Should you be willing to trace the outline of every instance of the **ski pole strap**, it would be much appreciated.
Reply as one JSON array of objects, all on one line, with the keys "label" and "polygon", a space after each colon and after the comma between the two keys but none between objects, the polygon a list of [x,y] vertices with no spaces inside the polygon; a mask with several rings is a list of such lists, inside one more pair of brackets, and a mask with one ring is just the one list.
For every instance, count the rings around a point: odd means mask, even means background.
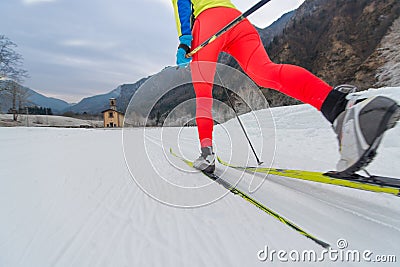
[{"label": "ski pole strap", "polygon": [[224,27],[215,34],[201,44],[190,52],[186,54],[186,58],[190,58],[191,57],[200,50],[210,43],[214,41],[224,33],[232,28],[245,19],[245,18],[253,13],[267,3],[271,1],[272,0],[261,0],[256,4],[248,10],[229,23],[229,24]]}]

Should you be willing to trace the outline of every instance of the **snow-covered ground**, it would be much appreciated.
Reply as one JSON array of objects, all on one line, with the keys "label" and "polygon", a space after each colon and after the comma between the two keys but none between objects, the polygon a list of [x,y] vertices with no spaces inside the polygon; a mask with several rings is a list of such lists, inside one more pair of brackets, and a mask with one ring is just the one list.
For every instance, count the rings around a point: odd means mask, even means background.
[{"label": "snow-covered ground", "polygon": [[0,127],[13,127],[17,126],[28,127],[79,127],[92,127],[96,128],[99,127],[103,127],[103,121],[89,120],[85,120],[74,118],[61,116],[49,115],[21,115],[23,114],[18,115],[17,121],[13,121],[13,114],[0,114]]},{"label": "snow-covered ground", "polygon": [[[260,250],[285,250],[290,263],[289,253],[313,250],[320,254],[323,249],[294,230],[237,196],[227,193],[220,185],[213,183],[203,175],[190,169],[167,152],[170,147],[186,157],[193,159],[198,155],[196,128],[160,128],[119,130],[91,129],[20,128],[0,128],[0,266],[238,266],[284,265],[275,253],[273,261],[260,261],[257,256],[265,256]],[[269,176],[251,196],[315,236],[329,243],[339,252],[371,250],[371,259],[378,255],[395,255],[400,262],[400,197],[273,176]],[[271,129],[269,122],[261,122],[263,137],[262,159],[276,167],[324,171],[334,169],[338,156],[336,138],[329,125],[319,113],[308,105],[272,109],[276,130]],[[236,122],[232,121],[214,128],[218,154],[225,159],[231,158],[232,163],[254,162],[244,139]],[[400,125],[387,133],[376,158],[369,168],[372,173],[400,177]],[[252,177],[258,185],[260,178],[218,166],[218,172],[226,179],[233,182],[239,178],[238,189],[247,192]],[[357,263],[339,260],[332,262],[326,253],[324,263],[311,263],[320,266],[364,266],[366,262]],[[378,92],[400,100],[400,88],[386,88]],[[259,150],[256,128],[243,116],[245,123]],[[348,248],[338,249],[336,242],[345,238]],[[259,117],[269,118],[269,111],[260,111]],[[309,266],[310,262],[302,261],[299,266]],[[381,266],[397,266],[396,263],[385,263]]]}]

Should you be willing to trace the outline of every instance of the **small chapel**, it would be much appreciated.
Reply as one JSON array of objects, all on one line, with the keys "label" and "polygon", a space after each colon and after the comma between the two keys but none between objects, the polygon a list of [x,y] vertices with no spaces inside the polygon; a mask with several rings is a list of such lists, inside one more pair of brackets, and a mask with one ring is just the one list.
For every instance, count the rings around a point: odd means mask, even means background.
[{"label": "small chapel", "polygon": [[124,115],[124,113],[118,111],[117,109],[116,100],[115,98],[111,98],[110,101],[110,108],[103,111],[102,111],[104,122],[104,127],[106,128],[123,127]]}]

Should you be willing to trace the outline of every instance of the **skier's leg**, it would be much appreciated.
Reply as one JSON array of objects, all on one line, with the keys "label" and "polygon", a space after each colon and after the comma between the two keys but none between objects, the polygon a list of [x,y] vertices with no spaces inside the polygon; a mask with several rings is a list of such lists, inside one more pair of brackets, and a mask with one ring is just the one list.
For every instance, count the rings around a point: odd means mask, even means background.
[{"label": "skier's leg", "polygon": [[212,114],[212,106],[213,102],[212,93],[212,89],[213,85],[209,78],[211,74],[215,71],[215,63],[213,67],[210,63],[206,63],[194,61],[191,64],[192,76],[193,84],[196,96],[196,120],[199,138],[201,147],[205,147],[212,146],[213,119]]},{"label": "skier's leg", "polygon": [[[217,57],[213,58],[213,53],[206,50],[206,53],[202,53],[200,57],[197,55],[193,60],[191,64],[192,80],[196,95],[196,120],[201,149],[201,154],[199,158],[195,160],[193,166],[200,170],[212,173],[215,169],[215,156],[212,147],[212,138],[213,126],[212,107],[213,101],[212,94],[212,90]],[[199,61],[199,57],[206,60],[211,60],[211,62],[207,62]]]},{"label": "skier's leg", "polygon": [[235,57],[245,72],[260,86],[278,90],[303,102],[310,104],[318,109],[332,123],[339,140],[339,147],[341,158],[337,166],[338,170],[347,173],[355,172],[367,165],[373,158],[384,133],[388,129],[393,128],[400,118],[400,108],[396,102],[389,98],[383,97],[374,97],[352,102],[347,99],[347,93],[340,90],[332,90],[332,87],[303,68],[291,65],[279,64],[274,64],[269,58],[254,27],[246,21],[232,31],[230,39],[235,41],[226,47],[226,51]]},{"label": "skier's leg", "polygon": [[246,19],[229,33],[230,37],[231,43],[227,45],[225,50],[235,58],[246,73],[260,86],[277,90],[287,95],[309,104],[320,110],[323,103],[329,93],[332,89],[332,87],[305,69],[298,66],[285,64],[276,64],[271,61],[263,46],[259,36],[254,28]]},{"label": "skier's leg", "polygon": [[[194,55],[191,65],[192,77],[193,84],[196,95],[196,120],[201,147],[208,147],[212,146],[213,119],[212,116],[212,105],[213,101],[212,96],[212,90],[216,66],[218,55],[225,39],[222,37],[211,43]],[[193,37],[192,47],[196,47],[212,35],[218,25],[214,24],[222,24],[225,22],[220,22],[212,9],[202,12],[195,21],[192,31]]]},{"label": "skier's leg", "polygon": [[[222,36],[208,45],[194,55],[191,65],[192,79],[196,96],[196,120],[201,148],[201,154],[199,158],[195,160],[193,167],[208,172],[213,172],[215,168],[215,155],[212,146],[213,119],[212,114],[212,103],[213,105],[212,91],[217,59],[225,41],[225,36]],[[192,31],[193,35],[192,47],[196,47],[215,33],[215,29],[222,27],[235,17],[233,15],[221,16],[226,8],[214,8],[204,11],[195,21],[194,26]]]},{"label": "skier's leg", "polygon": [[[212,146],[212,139],[213,125],[214,123],[212,115],[212,107],[213,103],[212,92],[214,76],[216,66],[217,54],[215,50],[207,49],[201,53],[195,55],[191,64],[192,80],[196,96],[196,120],[197,126],[201,149],[201,156],[194,161],[193,167],[200,170],[212,173],[215,169],[215,157]],[[207,60],[205,61],[199,61],[201,60]]]}]

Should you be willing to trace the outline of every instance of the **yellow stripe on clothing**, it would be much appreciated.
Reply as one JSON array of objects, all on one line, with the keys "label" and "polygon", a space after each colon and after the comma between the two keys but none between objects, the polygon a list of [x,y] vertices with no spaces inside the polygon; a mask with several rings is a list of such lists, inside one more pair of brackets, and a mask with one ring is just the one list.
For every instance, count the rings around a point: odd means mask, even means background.
[{"label": "yellow stripe on clothing", "polygon": [[195,19],[199,14],[208,9],[218,7],[224,7],[235,8],[235,7],[230,0],[172,0],[173,5],[177,31],[179,36],[191,33],[191,18],[193,15]]}]

